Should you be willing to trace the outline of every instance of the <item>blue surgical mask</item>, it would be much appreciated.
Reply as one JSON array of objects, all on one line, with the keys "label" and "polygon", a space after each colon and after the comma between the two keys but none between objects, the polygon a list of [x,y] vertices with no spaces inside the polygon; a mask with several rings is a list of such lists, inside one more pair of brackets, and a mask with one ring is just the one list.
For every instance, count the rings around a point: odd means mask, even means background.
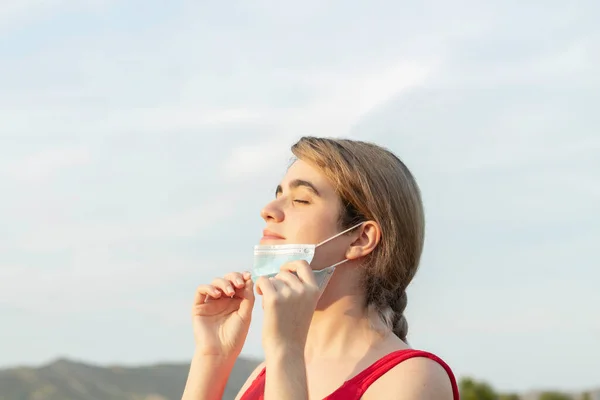
[{"label": "blue surgical mask", "polygon": [[[256,245],[254,248],[254,262],[252,272],[252,280],[255,281],[261,276],[272,277],[278,274],[282,265],[292,261],[303,260],[309,264],[312,262],[316,248],[354,229],[362,224],[362,222],[317,244],[293,244],[271,245]],[[335,270],[335,267],[348,261],[349,260],[345,259],[337,263],[321,270],[313,270],[318,286],[322,292],[329,281]]]}]

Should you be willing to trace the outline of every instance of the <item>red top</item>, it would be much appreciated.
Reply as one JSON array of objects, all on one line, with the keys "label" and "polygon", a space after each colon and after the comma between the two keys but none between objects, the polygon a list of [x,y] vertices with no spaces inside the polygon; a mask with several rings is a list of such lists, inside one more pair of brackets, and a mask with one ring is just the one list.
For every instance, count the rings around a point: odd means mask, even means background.
[{"label": "red top", "polygon": [[[328,396],[324,400],[359,400],[372,383],[391,369],[402,362],[411,358],[418,357],[423,357],[431,359],[441,365],[446,371],[450,379],[452,387],[454,400],[460,400],[458,388],[454,375],[450,368],[445,362],[435,355],[424,351],[408,349],[393,352],[383,357],[349,380]],[[266,371],[264,368],[241,398],[241,400],[264,400]]]}]

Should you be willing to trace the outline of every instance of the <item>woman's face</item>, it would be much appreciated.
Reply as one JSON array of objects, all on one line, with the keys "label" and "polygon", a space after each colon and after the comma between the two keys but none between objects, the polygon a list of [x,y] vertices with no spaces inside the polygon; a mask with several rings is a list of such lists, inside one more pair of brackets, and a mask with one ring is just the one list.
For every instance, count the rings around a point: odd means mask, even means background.
[{"label": "woman's face", "polygon": [[[260,244],[317,244],[339,233],[339,217],[341,209],[341,202],[333,187],[326,177],[313,167],[302,160],[297,160],[288,170],[282,181],[277,187],[275,199],[267,204],[261,211],[261,215],[266,223]],[[343,235],[319,247],[312,263],[313,269],[322,269],[345,259],[345,252],[352,240],[348,237]]]}]

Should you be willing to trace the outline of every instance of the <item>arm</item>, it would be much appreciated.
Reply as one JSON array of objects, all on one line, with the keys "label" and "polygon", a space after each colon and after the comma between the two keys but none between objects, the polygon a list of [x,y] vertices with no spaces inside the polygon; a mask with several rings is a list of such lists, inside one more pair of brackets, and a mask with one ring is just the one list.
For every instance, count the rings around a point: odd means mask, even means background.
[{"label": "arm", "polygon": [[266,354],[266,375],[265,400],[308,400],[308,390],[304,352],[302,349],[295,349],[290,346],[272,351]]},{"label": "arm", "polygon": [[404,361],[389,371],[373,383],[365,393],[362,398],[364,400],[453,400],[453,394],[451,382],[447,373],[441,365],[434,361],[426,358],[419,357]]},{"label": "arm", "polygon": [[182,396],[182,400],[221,400],[230,374],[233,368],[235,362],[235,358],[224,358],[216,356],[208,356],[196,352],[192,359],[186,385]]}]

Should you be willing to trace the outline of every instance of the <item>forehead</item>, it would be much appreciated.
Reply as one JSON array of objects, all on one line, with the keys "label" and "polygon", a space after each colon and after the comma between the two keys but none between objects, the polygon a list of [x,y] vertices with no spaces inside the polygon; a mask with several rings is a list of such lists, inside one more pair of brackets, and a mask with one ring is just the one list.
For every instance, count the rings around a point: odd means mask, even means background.
[{"label": "forehead", "polygon": [[298,179],[311,182],[315,186],[316,186],[320,193],[332,192],[334,191],[333,187],[325,175],[320,170],[301,160],[295,160],[293,164],[288,169],[282,181],[282,186],[286,186],[291,182]]}]

